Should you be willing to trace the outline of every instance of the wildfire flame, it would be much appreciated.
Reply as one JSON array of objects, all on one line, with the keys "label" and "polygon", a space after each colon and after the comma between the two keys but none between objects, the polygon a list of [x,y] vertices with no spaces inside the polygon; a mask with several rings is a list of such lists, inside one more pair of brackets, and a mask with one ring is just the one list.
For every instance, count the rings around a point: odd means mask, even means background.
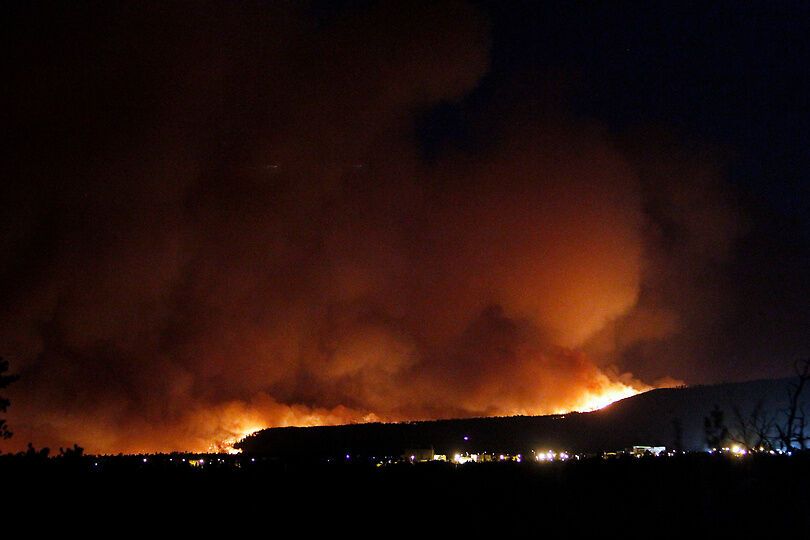
[{"label": "wildfire flame", "polygon": [[[607,386],[586,390],[571,407],[554,411],[557,414],[563,414],[574,411],[581,412],[589,412],[604,408],[617,401],[639,394],[653,388],[648,386],[638,388],[619,382],[611,381]],[[223,438],[219,438],[209,446],[208,451],[214,453],[241,454],[241,449],[235,448],[235,444],[246,437],[266,427],[256,423],[238,422],[234,424],[244,425],[247,427],[240,427],[237,432],[231,433]],[[330,418],[313,418],[309,417],[298,422],[285,422],[285,425],[302,425],[306,426],[325,425],[339,423]],[[362,421],[381,421],[375,416],[371,415]]]},{"label": "wildfire flame", "polygon": [[259,431],[264,428],[260,426],[254,426],[242,429],[239,433],[227,437],[214,442],[209,446],[208,451],[212,453],[218,453],[237,454],[241,453],[241,449],[235,448],[236,443],[255,432]]},{"label": "wildfire flame", "polygon": [[614,383],[614,386],[607,389],[601,389],[598,391],[588,391],[582,396],[573,410],[579,412],[587,412],[601,409],[608,406],[617,401],[636,395],[651,388],[638,389],[621,383]]}]

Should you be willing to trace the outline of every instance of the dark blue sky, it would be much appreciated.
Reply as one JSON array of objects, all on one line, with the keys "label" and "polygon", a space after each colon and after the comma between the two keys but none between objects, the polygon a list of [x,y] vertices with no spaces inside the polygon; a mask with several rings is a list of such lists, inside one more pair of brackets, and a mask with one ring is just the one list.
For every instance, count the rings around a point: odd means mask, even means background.
[{"label": "dark blue sky", "polygon": [[567,102],[573,112],[605,122],[616,134],[641,125],[660,124],[685,139],[699,139],[723,146],[730,154],[728,180],[785,216],[800,218],[805,231],[810,203],[810,151],[810,40],[810,4],[799,2],[648,2],[484,2],[493,24],[493,68],[488,80],[478,92],[484,93],[516,74],[534,70],[541,77],[550,73],[566,76],[572,89]]}]

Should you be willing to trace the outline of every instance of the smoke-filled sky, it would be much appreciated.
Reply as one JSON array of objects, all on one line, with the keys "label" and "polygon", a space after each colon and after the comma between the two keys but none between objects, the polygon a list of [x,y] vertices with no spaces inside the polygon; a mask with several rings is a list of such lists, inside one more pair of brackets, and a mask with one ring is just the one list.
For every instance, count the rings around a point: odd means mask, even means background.
[{"label": "smoke-filled sky", "polygon": [[80,443],[91,452],[202,450],[263,426],[556,412],[583,409],[654,386],[782,376],[796,357],[810,353],[810,229],[810,141],[808,9],[800,4],[654,7],[527,2],[259,2],[121,3],[22,4],[7,10],[2,213],[0,217],[0,352],[22,378],[7,390],[12,403],[7,416],[15,435],[3,448]]}]

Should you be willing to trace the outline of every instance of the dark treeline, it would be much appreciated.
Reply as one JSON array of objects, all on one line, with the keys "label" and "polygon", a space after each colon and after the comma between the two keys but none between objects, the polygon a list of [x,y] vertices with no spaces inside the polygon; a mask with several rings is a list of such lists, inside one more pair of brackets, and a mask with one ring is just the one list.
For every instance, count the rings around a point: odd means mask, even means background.
[{"label": "dark treeline", "polygon": [[463,535],[489,530],[508,536],[528,532],[536,535],[559,525],[567,532],[630,532],[654,535],[682,531],[790,530],[799,537],[810,529],[810,454],[802,452],[791,456],[754,455],[743,459],[707,454],[690,454],[667,458],[590,459],[564,463],[494,463],[457,466],[447,463],[403,464],[379,468],[367,465],[299,465],[237,455],[227,464],[202,467],[181,466],[165,457],[126,456],[105,458],[104,467],[94,467],[97,458],[88,455],[74,461],[53,459],[21,464],[22,457],[7,456],[0,460],[6,516],[21,520],[33,510],[49,519],[25,521],[31,533],[43,527],[81,524],[81,528],[136,526],[174,526],[186,529],[225,526],[234,532],[250,525],[270,534],[294,527],[297,534],[342,530],[353,534],[395,531],[432,537],[441,534]]}]

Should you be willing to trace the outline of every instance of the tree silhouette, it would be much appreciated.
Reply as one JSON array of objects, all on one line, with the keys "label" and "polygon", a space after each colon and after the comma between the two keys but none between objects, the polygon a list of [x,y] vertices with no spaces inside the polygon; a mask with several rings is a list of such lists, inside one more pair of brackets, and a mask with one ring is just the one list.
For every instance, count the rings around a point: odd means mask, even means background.
[{"label": "tree silhouette", "polygon": [[738,406],[733,406],[735,425],[730,438],[747,450],[773,450],[773,434],[775,427],[775,417],[767,411],[764,406],[763,400],[759,400],[749,414],[745,415]]},{"label": "tree silhouette", "polygon": [[42,460],[47,459],[50,452],[50,450],[48,447],[44,447],[39,450],[35,449],[30,441],[27,445],[27,450],[24,455],[24,456],[30,460],[33,459],[38,459]]},{"label": "tree silhouette", "polygon": [[781,444],[786,451],[796,446],[801,449],[806,449],[808,438],[805,433],[806,413],[802,399],[803,392],[810,378],[810,357],[795,361],[794,368],[797,378],[790,386],[788,390],[788,402],[785,412],[785,419],[782,424],[776,426]]},{"label": "tree silhouette", "polygon": [[672,420],[673,434],[673,440],[672,445],[674,450],[680,454],[683,450],[683,424],[680,418],[675,418]]},{"label": "tree silhouette", "polygon": [[723,412],[716,404],[711,412],[709,417],[704,417],[704,431],[706,443],[709,449],[721,449],[729,439],[729,431],[725,423]]},{"label": "tree silhouette", "polygon": [[[6,387],[17,380],[18,376],[4,374],[8,371],[9,365],[8,361],[0,357],[0,390]],[[13,433],[9,429],[5,419],[0,418],[0,438],[7,439],[11,437]],[[10,400],[0,395],[0,413],[5,413],[10,404]]]},{"label": "tree silhouette", "polygon": [[77,460],[83,456],[84,448],[74,443],[74,447],[65,449],[61,447],[59,449],[59,456],[65,459],[72,460]]}]

